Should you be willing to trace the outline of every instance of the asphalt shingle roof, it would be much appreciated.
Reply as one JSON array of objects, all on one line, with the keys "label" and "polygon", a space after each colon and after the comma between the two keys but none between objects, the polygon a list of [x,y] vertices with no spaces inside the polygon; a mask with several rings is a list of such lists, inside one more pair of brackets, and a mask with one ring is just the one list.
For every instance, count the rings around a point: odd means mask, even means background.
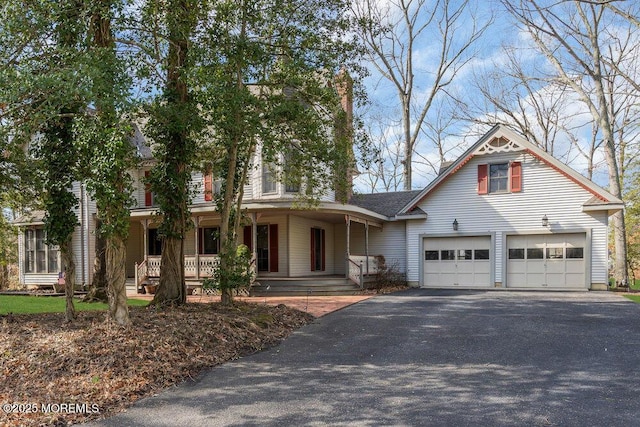
[{"label": "asphalt shingle roof", "polygon": [[423,190],[412,190],[410,191],[388,192],[383,193],[361,194],[356,194],[349,200],[349,204],[355,205],[388,217],[393,217],[414,198]]}]

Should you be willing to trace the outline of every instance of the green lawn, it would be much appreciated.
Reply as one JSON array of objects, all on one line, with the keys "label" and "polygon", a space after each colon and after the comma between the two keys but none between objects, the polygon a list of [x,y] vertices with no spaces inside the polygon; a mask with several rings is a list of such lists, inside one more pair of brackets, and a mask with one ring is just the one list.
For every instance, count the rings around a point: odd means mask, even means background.
[{"label": "green lawn", "polygon": [[624,296],[632,301],[637,302],[635,303],[640,303],[640,295],[624,295]]},{"label": "green lawn", "polygon": [[[17,295],[0,295],[0,314],[6,314],[10,313],[19,314],[50,313],[61,312],[65,312],[65,301],[64,297],[35,296]],[[107,310],[108,305],[104,303],[85,303],[75,299],[74,304],[76,311],[99,310]],[[133,299],[129,299],[127,303],[131,306],[145,306],[149,301]]]}]

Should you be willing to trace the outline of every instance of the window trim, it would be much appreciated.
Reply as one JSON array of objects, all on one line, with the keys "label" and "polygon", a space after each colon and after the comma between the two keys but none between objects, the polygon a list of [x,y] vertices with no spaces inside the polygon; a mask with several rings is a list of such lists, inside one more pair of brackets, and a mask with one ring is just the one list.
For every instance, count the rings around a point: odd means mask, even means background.
[{"label": "window trim", "polygon": [[[46,233],[44,229],[40,227],[29,227],[23,231],[24,244],[23,259],[23,270],[24,274],[39,274],[43,275],[48,274],[57,274],[61,272],[61,266],[62,268],[60,250],[58,245],[50,245],[46,243]],[[44,271],[38,271],[38,261],[39,257],[37,253],[41,253],[44,261]],[[41,231],[43,249],[41,250],[37,249],[38,235],[38,231]],[[50,266],[51,252],[55,252],[55,270]],[[33,265],[30,269],[29,256],[29,252],[32,253],[33,261]],[[29,250],[30,245],[33,249]],[[30,233],[32,237],[28,237]],[[32,247],[29,243],[31,241]]]}]

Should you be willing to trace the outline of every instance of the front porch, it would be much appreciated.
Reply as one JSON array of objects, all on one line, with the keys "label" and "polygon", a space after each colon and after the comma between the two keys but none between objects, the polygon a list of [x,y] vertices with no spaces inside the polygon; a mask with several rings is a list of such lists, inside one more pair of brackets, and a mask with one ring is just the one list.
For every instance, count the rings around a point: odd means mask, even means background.
[{"label": "front porch", "polygon": [[[378,270],[378,264],[374,255],[369,253],[369,227],[381,227],[381,223],[364,218],[341,214],[313,211],[288,211],[284,212],[253,212],[248,214],[252,224],[244,226],[239,239],[249,247],[252,253],[255,282],[255,292],[273,292],[277,288],[288,295],[327,294],[331,292],[352,294],[364,287],[367,280],[375,276]],[[193,216],[194,230],[185,240],[184,269],[189,288],[197,293],[201,291],[203,279],[211,277],[219,264],[219,220],[214,213],[201,213]],[[150,217],[132,221],[130,236],[127,246],[127,274],[133,281],[134,287],[139,290],[147,283],[158,282],[161,265],[161,246],[157,236],[156,218]]]}]

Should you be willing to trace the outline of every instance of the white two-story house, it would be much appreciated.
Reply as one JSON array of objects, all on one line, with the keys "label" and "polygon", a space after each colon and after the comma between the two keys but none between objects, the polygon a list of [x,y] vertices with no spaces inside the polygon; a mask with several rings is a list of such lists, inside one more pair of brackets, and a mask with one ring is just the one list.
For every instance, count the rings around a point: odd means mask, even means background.
[{"label": "white two-story house", "polygon": [[[333,193],[326,194],[315,209],[300,209],[294,201],[297,190],[276,181],[270,169],[261,163],[260,149],[256,153],[253,170],[244,191],[243,208],[251,221],[244,229],[242,240],[254,253],[258,282],[282,279],[291,281],[332,276],[347,278],[358,284],[360,273],[375,272],[374,255],[384,255],[387,265],[394,265],[413,286],[436,288],[482,289],[540,289],[573,290],[606,289],[608,277],[608,217],[624,207],[622,201],[506,128],[495,126],[423,190],[355,195],[346,203],[337,202]],[[158,219],[152,194],[143,182],[151,167],[150,152],[141,147],[142,166],[134,172],[136,205],[131,208],[130,233],[127,245],[127,273],[130,278],[159,275],[161,246],[157,236]],[[185,276],[194,282],[210,275],[217,262],[219,218],[211,195],[219,184],[211,177],[194,172],[192,180],[197,194],[190,208],[194,227],[185,240]],[[27,286],[57,280],[60,264],[56,250],[45,246],[40,219],[36,215],[20,220],[20,281]],[[78,268],[76,282],[88,284],[91,279],[94,241],[95,207],[78,186],[84,202],[78,210],[80,224],[74,238]]]}]

